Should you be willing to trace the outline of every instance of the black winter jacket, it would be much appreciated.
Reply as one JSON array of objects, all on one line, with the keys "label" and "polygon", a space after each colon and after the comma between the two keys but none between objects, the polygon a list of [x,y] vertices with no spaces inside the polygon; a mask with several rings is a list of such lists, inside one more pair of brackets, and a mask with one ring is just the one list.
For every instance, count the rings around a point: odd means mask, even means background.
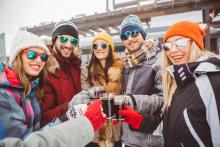
[{"label": "black winter jacket", "polygon": [[[162,119],[164,124],[163,131],[165,147],[195,147],[199,146],[212,147],[219,147],[220,145],[220,104],[220,59],[214,58],[210,58],[207,60],[197,62],[173,66],[174,70],[172,74],[175,79],[177,84],[177,88],[173,96],[173,99],[171,105],[164,114]],[[143,132],[149,129],[155,120],[150,120],[149,118],[145,118],[140,129]],[[159,113],[155,114],[158,115]]]}]

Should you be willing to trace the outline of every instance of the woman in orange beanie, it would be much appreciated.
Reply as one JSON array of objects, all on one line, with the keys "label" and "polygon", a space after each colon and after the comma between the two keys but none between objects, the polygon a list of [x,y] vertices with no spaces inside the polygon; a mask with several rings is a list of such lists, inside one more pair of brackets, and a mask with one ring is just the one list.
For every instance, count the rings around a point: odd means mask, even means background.
[{"label": "woman in orange beanie", "polygon": [[[210,147],[215,146],[220,146],[220,125],[219,121],[220,115],[220,94],[219,90],[220,84],[220,60],[217,55],[214,54],[205,50],[203,40],[205,33],[199,26],[198,24],[186,21],[179,22],[170,27],[165,34],[163,48],[163,61],[162,63],[164,102],[163,108],[161,113],[154,113],[157,115],[163,116],[164,124],[163,129],[164,141],[165,147],[208,146]],[[143,119],[142,126],[144,126],[138,130],[142,132],[147,132],[148,128],[153,124],[155,120],[149,119]],[[140,114],[136,113],[133,116],[139,117]],[[120,112],[123,116],[123,112]]]},{"label": "woman in orange beanie", "polygon": [[220,61],[218,57],[212,53],[205,50],[203,40],[205,33],[199,26],[198,24],[190,22],[184,21],[175,24],[168,29],[164,38],[163,67],[164,106],[163,108],[165,111],[164,115],[165,117],[164,130],[165,146],[220,146],[220,136],[218,132],[220,131],[220,125],[219,121],[220,115],[220,94],[219,90],[220,84]]}]

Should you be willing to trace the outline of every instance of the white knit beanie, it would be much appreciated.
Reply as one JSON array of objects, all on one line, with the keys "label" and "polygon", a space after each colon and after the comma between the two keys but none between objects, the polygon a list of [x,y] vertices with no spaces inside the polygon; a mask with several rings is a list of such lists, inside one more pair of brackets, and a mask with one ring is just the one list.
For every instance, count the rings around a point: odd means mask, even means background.
[{"label": "white knit beanie", "polygon": [[12,55],[11,56],[11,64],[15,59],[16,57],[22,50],[33,47],[37,47],[43,49],[49,54],[50,54],[49,50],[42,40],[36,35],[29,32],[23,31],[19,31],[15,37],[12,43],[11,50]]}]

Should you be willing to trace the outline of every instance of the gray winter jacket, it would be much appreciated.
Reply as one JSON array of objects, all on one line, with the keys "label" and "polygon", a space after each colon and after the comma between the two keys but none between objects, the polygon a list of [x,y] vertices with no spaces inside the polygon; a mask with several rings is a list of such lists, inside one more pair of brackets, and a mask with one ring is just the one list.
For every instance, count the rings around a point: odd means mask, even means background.
[{"label": "gray winter jacket", "polygon": [[[136,102],[136,110],[144,115],[152,114],[156,111],[158,111],[161,107],[163,102],[162,91],[162,85],[160,65],[160,58],[161,54],[160,50],[157,49],[159,48],[154,48],[150,51],[148,51],[146,57],[138,64],[131,68],[129,68],[125,69],[124,74],[124,84],[123,88],[124,94],[132,94]],[[159,134],[155,135],[152,134],[152,132],[140,133],[131,128],[125,123],[123,123],[123,132],[122,139],[125,145],[135,147],[163,146],[163,141],[162,132],[159,132]]]},{"label": "gray winter jacket", "polygon": [[87,118],[83,116],[79,117],[79,118],[65,122],[54,127],[50,128],[45,131],[41,132],[35,132],[28,136],[24,141],[18,138],[7,138],[3,140],[0,140],[0,147],[83,147],[87,144],[92,140],[94,136],[94,132],[93,128],[91,124]]}]

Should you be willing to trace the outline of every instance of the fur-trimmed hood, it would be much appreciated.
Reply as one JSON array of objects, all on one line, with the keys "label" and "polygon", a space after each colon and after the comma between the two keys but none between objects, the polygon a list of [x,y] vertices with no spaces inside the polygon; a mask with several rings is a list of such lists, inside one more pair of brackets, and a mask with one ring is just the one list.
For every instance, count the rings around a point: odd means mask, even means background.
[{"label": "fur-trimmed hood", "polygon": [[51,55],[48,61],[47,68],[47,69],[49,73],[53,73],[54,74],[57,68],[58,70],[60,67],[59,63],[58,62],[54,56],[52,55]]}]

